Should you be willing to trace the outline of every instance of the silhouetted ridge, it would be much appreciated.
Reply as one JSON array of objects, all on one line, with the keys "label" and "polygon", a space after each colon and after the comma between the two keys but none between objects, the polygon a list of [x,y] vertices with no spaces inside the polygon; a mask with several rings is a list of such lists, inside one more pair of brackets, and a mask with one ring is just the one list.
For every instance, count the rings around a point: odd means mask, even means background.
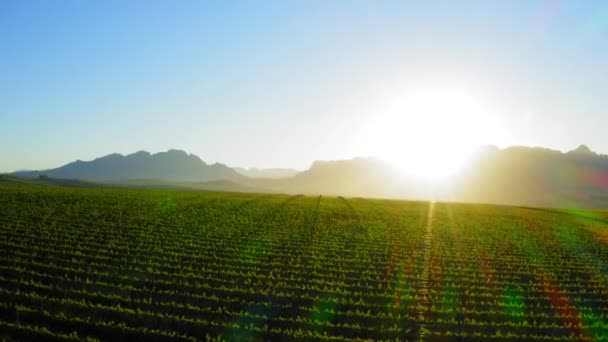
[{"label": "silhouetted ridge", "polygon": [[196,182],[201,182],[219,180],[238,180],[244,178],[229,167],[218,163],[208,165],[195,155],[186,153],[185,151],[172,149],[168,151],[151,154],[145,151],[141,151],[125,156],[116,153],[107,155],[90,161],[76,161],[55,169],[39,171],[18,172],[14,175],[25,177],[34,178],[44,175],[52,178],[71,179],[77,179],[93,181],[110,181],[134,179],[151,179],[163,181]]},{"label": "silhouetted ridge", "polygon": [[127,156],[128,157],[147,157],[151,155],[149,152],[141,150],[142,151],[138,151],[132,154]]},{"label": "silhouetted ridge", "polygon": [[582,144],[576,149],[569,152],[567,153],[579,154],[583,154],[581,155],[588,154],[594,154],[586,145]]},{"label": "silhouetted ridge", "polygon": [[481,156],[473,164],[469,165],[466,172],[454,180],[451,192],[453,200],[479,202],[554,207],[608,207],[608,201],[602,200],[608,193],[608,157],[594,153],[584,144],[575,149],[566,153],[545,148],[511,147],[495,152],[490,156]]},{"label": "silhouetted ridge", "polygon": [[[385,162],[374,158],[357,158],[349,160],[314,161],[308,170],[298,172],[292,171],[289,177],[274,178],[270,177],[249,178],[220,163],[208,165],[195,155],[179,150],[171,150],[154,154],[143,151],[128,155],[112,154],[90,161],[77,161],[53,170],[15,172],[17,176],[36,178],[42,175],[57,179],[73,179],[119,183],[126,180],[138,180],[120,183],[169,187],[173,186],[248,191],[293,193],[298,194],[320,194],[344,196],[427,199],[553,207],[598,207],[608,208],[608,156],[593,153],[585,144],[566,153],[545,148],[517,146],[500,149],[494,146],[483,146],[469,165],[457,175],[439,184],[404,178],[403,173]],[[228,181],[202,185],[201,182],[218,181]]]}]

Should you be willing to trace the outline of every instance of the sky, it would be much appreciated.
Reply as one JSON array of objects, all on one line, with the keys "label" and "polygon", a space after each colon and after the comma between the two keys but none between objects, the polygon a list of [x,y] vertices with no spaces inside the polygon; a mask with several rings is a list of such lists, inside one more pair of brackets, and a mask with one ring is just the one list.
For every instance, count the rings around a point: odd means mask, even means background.
[{"label": "sky", "polygon": [[[461,136],[476,136],[479,144],[540,146],[566,151],[584,143],[597,152],[608,154],[606,99],[608,94],[608,9],[605,1],[260,1],[45,1],[7,0],[0,3],[0,171],[53,168],[77,159],[88,160],[115,152],[125,154],[143,150],[157,152],[175,148],[194,153],[207,162],[220,162],[231,166],[308,168],[312,161],[379,155],[392,143],[391,153],[425,144],[420,135],[442,146]],[[489,120],[470,122],[458,129],[448,127],[461,118],[463,108],[432,120],[438,127],[419,127],[417,118],[392,107],[412,89],[440,89],[436,102],[441,103],[450,89],[466,89],[482,105]],[[491,129],[484,126],[489,122],[498,123]]]}]

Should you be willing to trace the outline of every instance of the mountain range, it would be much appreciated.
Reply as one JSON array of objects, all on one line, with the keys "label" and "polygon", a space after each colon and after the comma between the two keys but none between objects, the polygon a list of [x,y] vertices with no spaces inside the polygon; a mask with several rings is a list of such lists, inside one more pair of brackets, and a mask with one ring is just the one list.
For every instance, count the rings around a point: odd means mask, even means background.
[{"label": "mountain range", "polygon": [[22,171],[13,173],[12,175],[29,178],[36,178],[42,176],[51,178],[70,179],[104,182],[138,180],[186,182],[201,182],[221,180],[239,180],[246,177],[227,166],[219,163],[207,164],[197,156],[180,150],[171,150],[154,154],[145,151],[141,151],[128,155],[112,154],[86,162],[79,160],[54,169],[39,171]]},{"label": "mountain range", "polygon": [[425,199],[551,207],[594,208],[608,208],[608,156],[597,154],[582,145],[575,150],[565,153],[544,148],[512,147],[501,149],[491,146],[480,148],[476,157],[467,167],[448,181],[440,184],[426,183],[409,178],[386,162],[372,158],[357,158],[349,160],[325,161],[314,161],[309,169],[299,172],[289,169],[270,169],[266,170],[233,168],[218,163],[208,164],[195,155],[178,150],[171,150],[154,154],[143,151],[128,155],[112,154],[90,161],[76,161],[54,169],[39,171],[21,171],[11,174],[17,177],[44,180],[77,180],[105,185],[170,188],[187,188],[228,191],[334,195],[338,196]]},{"label": "mountain range", "polygon": [[486,147],[474,162],[456,179],[452,183],[451,195],[456,200],[461,201],[553,207],[571,207],[608,208],[608,156],[594,153],[584,144],[576,149],[565,153],[544,148],[512,147],[501,150],[494,147]]}]

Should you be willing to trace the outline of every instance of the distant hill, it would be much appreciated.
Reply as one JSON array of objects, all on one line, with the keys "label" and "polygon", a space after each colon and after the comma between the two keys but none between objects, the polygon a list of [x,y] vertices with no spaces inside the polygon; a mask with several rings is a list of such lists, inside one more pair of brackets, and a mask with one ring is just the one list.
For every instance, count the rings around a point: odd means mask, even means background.
[{"label": "distant hill", "polygon": [[59,179],[76,179],[89,181],[106,182],[134,179],[152,179],[164,181],[185,182],[202,182],[220,180],[238,180],[245,177],[225,165],[217,163],[209,165],[196,156],[179,150],[168,150],[170,151],[153,154],[143,151],[125,156],[118,154],[112,154],[90,161],[76,161],[54,169],[39,171],[24,171],[12,173],[17,177],[36,178],[42,176]]},{"label": "distant hill", "polygon": [[274,168],[266,169],[248,168],[234,167],[233,169],[238,173],[245,176],[252,178],[263,178],[272,179],[287,178],[295,176],[299,172],[295,169],[283,168]]},{"label": "distant hill", "polygon": [[324,162],[320,161],[314,162],[311,168],[287,179],[275,180],[245,180],[253,187],[262,187],[290,193],[314,193],[349,196],[424,199],[549,207],[592,208],[608,208],[608,156],[596,154],[583,144],[575,150],[565,153],[543,148],[521,147],[510,147],[502,150],[491,146],[480,149],[476,158],[467,168],[447,182],[437,185],[404,178],[401,173],[382,161],[370,158]]},{"label": "distant hill", "polygon": [[[298,173],[293,177],[281,179],[248,179],[243,183],[255,187],[269,189],[280,192],[310,194],[320,194],[342,196],[389,197],[403,197],[407,195],[417,197],[412,186],[405,184],[399,171],[386,162],[373,158],[356,158],[349,160],[323,161],[314,161],[309,169]],[[407,189],[412,190],[408,194]]]},{"label": "distant hill", "polygon": [[443,195],[459,201],[465,201],[553,207],[575,207],[608,208],[608,156],[596,154],[584,145],[567,153],[543,148],[511,147],[501,150],[494,147],[484,149],[475,162],[471,163],[465,171],[453,181],[449,194]]},{"label": "distant hill", "polygon": [[[208,165],[196,156],[175,150],[153,154],[140,152],[126,156],[115,154],[96,159],[89,162],[76,161],[59,168],[43,171],[16,172],[12,175],[52,184],[95,186],[96,182],[121,186],[169,188],[186,188],[225,191],[332,195],[340,196],[427,199],[532,206],[582,208],[608,208],[608,156],[596,154],[584,145],[567,153],[543,148],[511,147],[502,150],[491,146],[480,149],[476,159],[450,181],[439,185],[427,183],[405,178],[402,173],[383,161],[372,158],[357,158],[349,160],[325,161],[315,161],[308,170],[295,173],[287,172],[288,177],[272,178],[281,172],[274,173],[263,170],[252,171],[258,178],[250,178],[222,164]],[[3,181],[18,182],[15,177]]]}]

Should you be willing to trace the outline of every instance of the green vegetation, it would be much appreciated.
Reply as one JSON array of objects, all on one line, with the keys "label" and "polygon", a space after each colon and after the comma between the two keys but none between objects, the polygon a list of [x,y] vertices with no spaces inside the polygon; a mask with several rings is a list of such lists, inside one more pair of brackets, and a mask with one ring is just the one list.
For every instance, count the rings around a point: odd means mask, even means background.
[{"label": "green vegetation", "polygon": [[259,340],[264,339],[337,340],[450,340],[608,341],[608,214],[600,212],[571,212],[529,208],[342,198],[131,189],[75,188],[8,182],[0,185],[0,338],[76,340]]}]

